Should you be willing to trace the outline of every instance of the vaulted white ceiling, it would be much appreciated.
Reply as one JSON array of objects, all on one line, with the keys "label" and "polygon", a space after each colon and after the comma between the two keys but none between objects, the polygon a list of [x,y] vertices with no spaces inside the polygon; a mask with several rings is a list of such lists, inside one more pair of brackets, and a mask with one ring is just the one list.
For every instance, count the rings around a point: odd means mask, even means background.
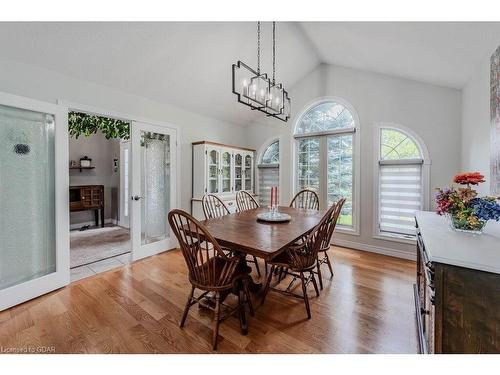
[{"label": "vaulted white ceiling", "polygon": [[314,46],[322,62],[346,66],[456,88],[463,87],[483,57],[489,56],[500,43],[500,22],[489,23],[467,22],[304,22],[301,26]]},{"label": "vaulted white ceiling", "polygon": [[[0,57],[36,65],[78,78],[112,87],[130,93],[173,105],[239,125],[245,125],[261,115],[237,103],[231,91],[231,65],[239,59],[256,67],[256,23],[193,22],[169,23],[0,23]],[[432,23],[280,22],[277,26],[277,79],[290,87],[322,62],[352,67],[457,88],[462,88],[480,60],[489,54],[500,42],[500,23]],[[262,45],[263,71],[271,72],[271,24],[266,22],[263,26]]]}]

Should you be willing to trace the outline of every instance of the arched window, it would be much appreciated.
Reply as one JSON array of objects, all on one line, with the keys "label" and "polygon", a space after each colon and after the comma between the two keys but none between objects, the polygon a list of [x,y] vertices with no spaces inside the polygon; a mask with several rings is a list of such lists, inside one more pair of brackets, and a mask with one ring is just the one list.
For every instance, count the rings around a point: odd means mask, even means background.
[{"label": "arched window", "polygon": [[261,155],[258,166],[258,170],[259,202],[261,206],[265,207],[270,205],[270,189],[274,186],[279,186],[279,140],[275,140],[267,145]]},{"label": "arched window", "polygon": [[424,175],[424,154],[425,146],[407,131],[395,126],[383,126],[379,128],[378,139],[378,235],[413,238],[415,236],[414,217],[415,211],[424,209],[425,197],[429,195],[426,187]]},{"label": "arched window", "polygon": [[295,133],[296,147],[295,190],[299,191],[305,188],[315,189],[320,198],[320,206],[324,208],[328,207],[344,196],[346,200],[338,224],[345,229],[357,229],[356,216],[357,206],[355,190],[356,169],[355,154],[357,150],[355,133],[358,126],[357,117],[354,111],[347,103],[340,99],[326,99],[307,108],[296,124]]}]

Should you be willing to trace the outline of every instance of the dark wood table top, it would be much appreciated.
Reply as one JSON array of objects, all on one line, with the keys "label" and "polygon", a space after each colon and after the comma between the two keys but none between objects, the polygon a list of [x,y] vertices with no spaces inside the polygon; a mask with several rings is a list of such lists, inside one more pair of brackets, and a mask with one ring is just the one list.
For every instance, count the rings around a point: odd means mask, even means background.
[{"label": "dark wood table top", "polygon": [[222,217],[205,220],[201,222],[209,231],[213,235],[220,245],[268,260],[271,259],[286,249],[287,246],[295,242],[303,235],[311,231],[319,222],[326,211],[309,210],[286,207],[279,207],[279,211],[290,215],[292,219],[288,222],[282,223],[273,223],[258,221],[257,214],[268,211],[268,208],[259,208],[227,215]]}]

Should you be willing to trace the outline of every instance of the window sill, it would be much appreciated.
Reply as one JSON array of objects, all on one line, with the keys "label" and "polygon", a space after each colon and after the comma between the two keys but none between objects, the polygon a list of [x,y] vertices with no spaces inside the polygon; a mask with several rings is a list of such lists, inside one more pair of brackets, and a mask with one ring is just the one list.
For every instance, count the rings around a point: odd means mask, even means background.
[{"label": "window sill", "polygon": [[345,227],[340,225],[337,225],[335,229],[335,232],[343,234],[345,234],[359,236],[360,234],[359,230],[358,230],[354,228]]},{"label": "window sill", "polygon": [[372,237],[376,239],[389,241],[401,243],[414,245],[416,242],[416,238],[409,238],[405,236],[401,235],[398,235],[394,234],[394,235],[378,233]]}]

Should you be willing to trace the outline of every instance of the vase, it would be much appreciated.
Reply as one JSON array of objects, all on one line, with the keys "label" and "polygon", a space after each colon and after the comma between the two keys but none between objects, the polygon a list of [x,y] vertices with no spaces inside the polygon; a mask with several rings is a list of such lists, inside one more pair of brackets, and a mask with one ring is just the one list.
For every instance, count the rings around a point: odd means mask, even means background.
[{"label": "vase", "polygon": [[475,235],[482,234],[482,233],[487,223],[487,221],[479,220],[479,222],[477,226],[472,227],[467,221],[459,220],[455,217],[452,215],[447,215],[448,220],[450,225],[452,229],[458,232],[468,233],[471,234],[477,234]]}]

